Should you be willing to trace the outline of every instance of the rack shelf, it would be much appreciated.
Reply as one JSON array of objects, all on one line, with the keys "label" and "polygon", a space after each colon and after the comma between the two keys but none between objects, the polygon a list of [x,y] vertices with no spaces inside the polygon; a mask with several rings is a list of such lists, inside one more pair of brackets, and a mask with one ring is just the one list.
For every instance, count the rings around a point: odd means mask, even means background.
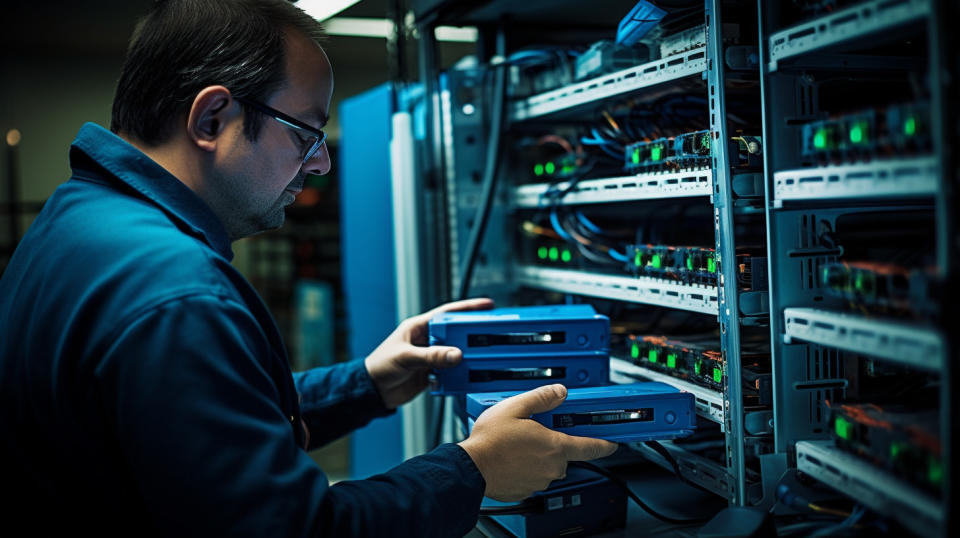
[{"label": "rack shelf", "polygon": [[[582,180],[567,194],[560,200],[559,205],[568,205],[619,202],[657,199],[708,196],[713,195],[713,170],[708,168],[674,172],[647,174],[588,180]],[[514,206],[520,208],[534,208],[552,205],[548,192],[563,192],[569,185],[568,181],[557,184],[545,183],[520,186],[514,190]]]},{"label": "rack shelf", "polygon": [[801,308],[789,307],[784,309],[785,343],[789,344],[795,339],[874,356],[903,364],[936,372],[942,368],[942,338],[938,332],[910,322],[866,318],[859,315],[812,308]]},{"label": "rack shelf", "polygon": [[926,493],[883,470],[834,446],[832,441],[801,441],[796,444],[798,470],[857,500],[877,512],[893,518],[920,535],[928,536],[940,534],[937,530],[942,524],[941,503]]},{"label": "rack shelf", "polygon": [[551,114],[641,89],[647,88],[692,75],[703,73],[707,66],[706,47],[701,47],[692,50],[650,62],[530,97],[512,104],[509,114],[511,121],[522,121]]},{"label": "rack shelf", "polygon": [[611,375],[611,380],[618,383],[629,383],[636,382],[636,377],[641,376],[648,379],[665,383],[690,393],[694,395],[697,414],[701,417],[724,425],[724,398],[721,392],[713,390],[649,369],[637,365],[624,359],[611,357],[610,363]]},{"label": "rack shelf", "polygon": [[938,180],[936,159],[931,156],[906,159],[879,159],[868,163],[810,168],[774,172],[774,208],[782,208],[785,201],[894,197],[932,197],[937,191]]},{"label": "rack shelf", "polygon": [[891,30],[896,27],[929,16],[930,12],[930,0],[872,0],[789,28],[772,34],[769,39],[769,72],[777,71],[781,60],[815,51],[828,46],[873,34]]},{"label": "rack shelf", "polygon": [[616,276],[575,270],[547,268],[521,265],[515,267],[514,276],[518,284],[536,288],[559,292],[654,305],[714,315],[718,315],[718,287],[695,284],[689,284],[646,277]]}]

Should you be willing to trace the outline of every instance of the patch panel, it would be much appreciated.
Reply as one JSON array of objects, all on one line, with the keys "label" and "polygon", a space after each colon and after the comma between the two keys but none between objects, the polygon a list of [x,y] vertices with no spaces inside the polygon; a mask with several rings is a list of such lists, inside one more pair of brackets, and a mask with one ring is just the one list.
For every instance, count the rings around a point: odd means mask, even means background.
[{"label": "patch panel", "polygon": [[934,270],[930,269],[911,269],[894,264],[873,262],[836,262],[823,265],[820,274],[821,285],[829,295],[848,301],[855,309],[875,313],[916,317],[931,317],[938,313]]},{"label": "patch panel", "polygon": [[865,160],[876,156],[901,156],[930,150],[929,120],[929,104],[922,102],[890,105],[880,111],[872,109],[805,124],[801,130],[801,155],[822,164],[833,162]]},{"label": "patch panel", "polygon": [[[649,335],[643,336],[629,335],[625,341],[625,355],[636,365],[646,368],[714,390],[722,391],[725,383],[726,366],[717,337],[698,338],[691,341],[676,340],[660,335]],[[744,353],[742,357],[743,364],[741,373],[747,401],[754,405],[768,406],[772,404],[772,380],[768,363],[769,355],[764,353]]]},{"label": "patch panel", "polygon": [[[680,134],[675,137],[666,137],[653,140],[636,142],[625,147],[625,171],[636,173],[663,171],[672,171],[710,166],[713,142],[713,136],[709,130]],[[759,136],[733,136],[729,142],[732,166],[742,168],[759,168],[762,164],[762,144]]]},{"label": "patch panel", "polygon": [[830,430],[839,448],[859,455],[899,477],[933,494],[939,494],[945,479],[939,432],[939,416],[936,410],[914,410],[900,406],[885,408],[872,404],[831,404]]},{"label": "patch panel", "polygon": [[[633,275],[675,280],[687,283],[715,284],[717,280],[717,259],[715,249],[706,247],[651,245],[627,245],[626,250],[626,260],[625,269]],[[736,269],[738,282],[743,289],[765,290],[767,285],[766,264],[766,257],[743,253],[737,255]]]},{"label": "patch panel", "polygon": [[716,283],[716,255],[714,249],[701,247],[685,247],[650,245],[629,245],[626,250],[626,270],[636,275],[677,280],[684,282],[707,283]]},{"label": "patch panel", "polygon": [[626,341],[626,354],[635,364],[648,368],[722,392],[725,376],[725,367],[721,352],[714,347],[688,343],[669,339],[665,336],[641,336],[629,335]]}]

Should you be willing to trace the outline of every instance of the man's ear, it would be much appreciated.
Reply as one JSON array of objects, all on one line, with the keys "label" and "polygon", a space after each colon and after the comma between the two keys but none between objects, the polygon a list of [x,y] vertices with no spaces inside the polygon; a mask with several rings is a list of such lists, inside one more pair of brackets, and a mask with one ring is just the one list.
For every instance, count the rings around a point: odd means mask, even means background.
[{"label": "man's ear", "polygon": [[238,113],[237,109],[231,106],[234,101],[229,90],[222,86],[208,86],[199,92],[192,103],[187,119],[187,129],[190,139],[202,150],[211,152],[215,150],[217,141],[224,130],[228,121]]}]

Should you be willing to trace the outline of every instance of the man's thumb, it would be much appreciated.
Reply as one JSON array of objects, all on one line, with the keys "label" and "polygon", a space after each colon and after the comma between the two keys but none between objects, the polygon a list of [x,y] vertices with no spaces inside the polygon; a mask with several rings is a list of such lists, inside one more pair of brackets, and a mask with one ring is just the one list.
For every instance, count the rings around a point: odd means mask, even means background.
[{"label": "man's thumb", "polygon": [[560,384],[547,385],[509,398],[494,407],[500,407],[502,412],[506,412],[518,418],[527,418],[534,414],[541,413],[554,409],[564,401],[567,395],[567,389]]}]

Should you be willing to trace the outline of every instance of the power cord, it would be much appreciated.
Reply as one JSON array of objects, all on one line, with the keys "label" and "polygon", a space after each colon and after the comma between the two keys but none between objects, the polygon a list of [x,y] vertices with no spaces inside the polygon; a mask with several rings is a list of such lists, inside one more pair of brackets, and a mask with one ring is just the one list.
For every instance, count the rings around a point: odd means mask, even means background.
[{"label": "power cord", "polygon": [[[467,243],[457,299],[464,299],[468,296],[473,272],[486,229],[496,190],[499,165],[501,161],[500,149],[502,125],[505,113],[506,74],[505,69],[501,64],[492,68],[496,70],[494,80],[494,89],[489,139],[488,139],[481,199]],[[498,32],[498,48],[502,49],[503,31]]]},{"label": "power cord", "polygon": [[655,451],[669,463],[673,469],[677,477],[684,483],[697,489],[709,493],[713,493],[697,484],[686,479],[681,472],[677,461],[663,445],[657,441],[646,441],[644,444]]}]

